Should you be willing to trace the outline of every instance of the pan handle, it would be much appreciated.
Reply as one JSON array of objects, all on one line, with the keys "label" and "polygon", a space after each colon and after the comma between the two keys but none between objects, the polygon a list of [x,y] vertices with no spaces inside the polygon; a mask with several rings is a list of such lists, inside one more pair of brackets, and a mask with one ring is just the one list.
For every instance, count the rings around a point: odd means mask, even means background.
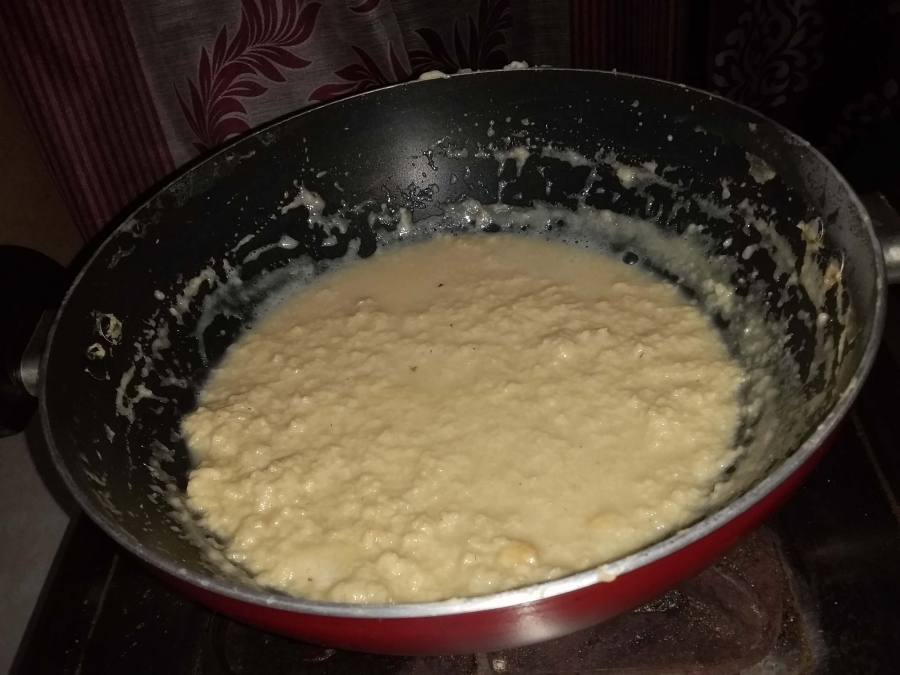
[{"label": "pan handle", "polygon": [[880,243],[883,254],[887,281],[891,284],[900,284],[900,216],[885,195],[880,192],[871,192],[860,197],[869,214],[877,237]]},{"label": "pan handle", "polygon": [[0,249],[0,367],[0,437],[15,434],[24,429],[36,409],[38,388],[38,369],[46,338],[54,316],[69,283],[69,275],[66,269],[50,258],[34,250],[16,246],[2,245]]}]

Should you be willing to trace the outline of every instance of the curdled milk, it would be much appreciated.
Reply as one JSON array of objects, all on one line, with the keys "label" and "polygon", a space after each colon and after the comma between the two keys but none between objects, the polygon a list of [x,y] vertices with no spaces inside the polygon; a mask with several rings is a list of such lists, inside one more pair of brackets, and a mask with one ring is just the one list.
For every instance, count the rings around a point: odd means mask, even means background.
[{"label": "curdled milk", "polygon": [[744,376],[707,317],[671,284],[611,256],[533,238],[496,234],[448,236],[385,251],[329,274],[277,308],[236,343],[205,385],[198,408],[183,420],[183,430],[198,461],[188,483],[189,505],[224,543],[228,558],[248,570],[261,585],[306,598],[345,602],[416,602],[484,594],[562,576],[599,565],[656,541],[703,514],[713,486],[734,459],[733,440],[740,412],[735,396]]}]

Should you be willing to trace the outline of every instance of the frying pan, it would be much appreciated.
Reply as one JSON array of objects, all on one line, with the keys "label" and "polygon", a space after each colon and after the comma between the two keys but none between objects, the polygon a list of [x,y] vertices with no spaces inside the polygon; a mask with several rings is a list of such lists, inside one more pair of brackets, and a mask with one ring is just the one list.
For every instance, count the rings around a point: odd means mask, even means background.
[{"label": "frying pan", "polygon": [[[50,332],[41,367],[40,418],[56,465],[81,506],[117,542],[186,593],[226,614],[267,629],[321,644],[364,651],[405,654],[461,653],[511,648],[573,632],[645,602],[705,567],[763,519],[797,487],[827,447],[871,365],[882,329],[887,271],[867,213],[840,174],[807,143],[759,114],[702,91],[635,76],[571,70],[537,70],[462,74],[365,93],[294,115],[237,141],[175,179],[114,230],[72,284]],[[178,430],[208,373],[254,317],[257,307],[286,284],[304,284],[345,258],[366,257],[397,243],[395,220],[366,217],[372,210],[393,215],[401,205],[412,212],[414,228],[465,197],[528,207],[538,201],[566,209],[576,208],[580,194],[588,205],[651,220],[673,243],[700,231],[712,259],[728,265],[738,301],[788,331],[779,356],[763,358],[758,367],[793,371],[800,385],[781,388],[766,413],[746,422],[747,444],[766,445],[753,472],[737,459],[717,507],[677,533],[596,570],[483,597],[420,604],[350,605],[303,600],[260,588],[244,573],[224,565],[212,542],[177,507],[192,463]],[[811,241],[798,222],[818,224],[813,264],[820,274],[835,264],[841,280],[818,295],[801,282]],[[319,194],[327,206],[321,215],[306,206],[285,209],[302,186]],[[640,262],[697,295],[697,284],[646,256]],[[637,187],[623,182],[615,167],[644,167],[653,177]],[[727,340],[741,324],[741,312],[714,316]],[[523,166],[494,156],[515,145],[531,150]],[[639,252],[639,241],[610,242],[614,254]],[[550,147],[574,151],[569,162],[541,151]],[[763,224],[740,217],[750,203]],[[572,157],[600,157],[594,169]],[[342,227],[328,217],[338,211],[346,221]]]}]

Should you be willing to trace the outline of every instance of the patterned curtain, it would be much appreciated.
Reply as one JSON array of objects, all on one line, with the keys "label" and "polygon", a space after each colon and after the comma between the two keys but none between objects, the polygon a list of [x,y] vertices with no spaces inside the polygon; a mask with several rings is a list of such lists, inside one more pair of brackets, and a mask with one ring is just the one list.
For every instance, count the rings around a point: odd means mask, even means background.
[{"label": "patterned curtain", "polygon": [[178,167],[243,132],[289,112],[337,97],[412,78],[429,69],[497,68],[509,63],[513,0],[462,0],[434,3],[411,0],[71,0],[5,0],[0,3],[0,64],[28,119],[42,153],[84,238],[88,239],[138,197]]},{"label": "patterned curtain", "polygon": [[839,165],[873,134],[881,134],[884,123],[894,124],[900,102],[897,97],[900,74],[900,3],[896,0],[868,0],[859,3],[842,0],[742,0],[738,2],[717,2],[712,4],[709,88],[757,109],[803,135]]},{"label": "patterned curtain", "polygon": [[0,5],[0,64],[26,115],[45,160],[84,238],[88,239],[136,199],[177,168],[235,136],[291,111],[338,97],[415,77],[424,71],[497,68],[514,59],[549,65],[613,69],[660,77],[706,88],[758,109],[807,137],[837,162],[859,155],[860,147],[883,147],[900,153],[900,129],[896,128],[900,71],[900,0],[446,0],[1,0]]}]

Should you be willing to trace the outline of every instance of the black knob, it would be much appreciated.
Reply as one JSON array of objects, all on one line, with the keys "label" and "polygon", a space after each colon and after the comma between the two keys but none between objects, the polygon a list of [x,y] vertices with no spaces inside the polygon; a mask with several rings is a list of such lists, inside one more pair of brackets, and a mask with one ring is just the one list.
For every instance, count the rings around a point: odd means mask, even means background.
[{"label": "black knob", "polygon": [[58,308],[70,281],[69,274],[65,268],[42,253],[23,247],[5,245],[0,247],[0,360],[0,436],[7,436],[23,430],[36,409],[37,399],[28,390],[22,376],[22,364],[26,351],[35,349],[33,337],[46,312]]}]

